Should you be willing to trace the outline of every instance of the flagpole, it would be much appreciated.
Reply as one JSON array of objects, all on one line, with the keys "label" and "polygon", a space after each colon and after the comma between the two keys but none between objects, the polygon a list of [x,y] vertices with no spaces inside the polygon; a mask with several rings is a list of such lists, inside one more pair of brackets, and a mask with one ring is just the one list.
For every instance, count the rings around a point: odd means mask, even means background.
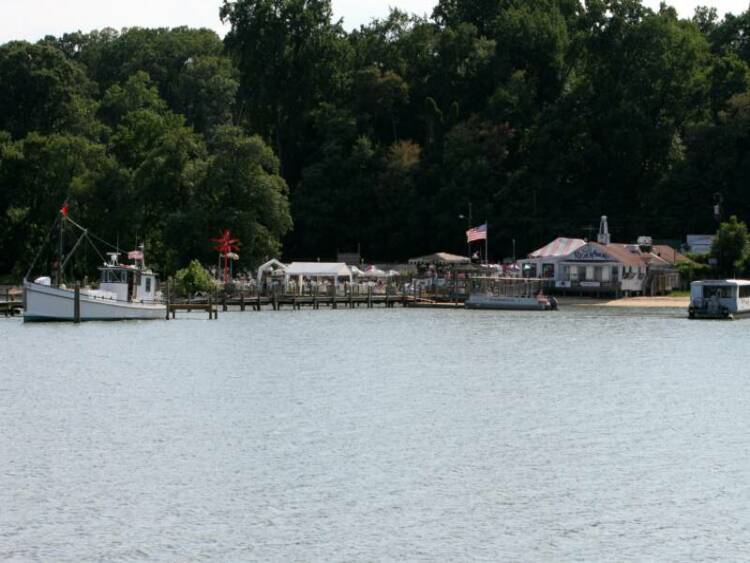
[{"label": "flagpole", "polygon": [[484,265],[489,267],[490,261],[490,225],[486,218],[484,222],[486,232],[484,234]]}]

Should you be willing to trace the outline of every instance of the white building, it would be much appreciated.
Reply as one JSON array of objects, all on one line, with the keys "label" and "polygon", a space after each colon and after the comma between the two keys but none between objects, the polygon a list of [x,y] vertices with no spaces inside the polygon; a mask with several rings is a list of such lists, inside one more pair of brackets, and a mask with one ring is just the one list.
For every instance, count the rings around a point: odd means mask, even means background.
[{"label": "white building", "polygon": [[687,251],[696,254],[709,254],[716,235],[687,235]]},{"label": "white building", "polygon": [[603,217],[597,243],[580,239],[560,238],[530,254],[527,259],[519,261],[524,277],[537,277],[546,280],[547,289],[563,293],[623,295],[661,294],[679,288],[680,278],[675,264],[686,259],[673,249],[660,245],[610,243],[606,217]]}]

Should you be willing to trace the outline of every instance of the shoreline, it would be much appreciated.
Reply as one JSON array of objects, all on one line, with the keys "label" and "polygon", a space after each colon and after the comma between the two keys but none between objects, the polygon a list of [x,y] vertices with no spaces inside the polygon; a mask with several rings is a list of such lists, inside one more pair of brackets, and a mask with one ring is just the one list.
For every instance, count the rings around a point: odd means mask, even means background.
[{"label": "shoreline", "polygon": [[655,297],[632,297],[616,299],[576,298],[557,297],[561,306],[586,307],[625,308],[640,308],[644,309],[655,308],[688,309],[690,302],[690,297],[680,297],[659,296]]}]

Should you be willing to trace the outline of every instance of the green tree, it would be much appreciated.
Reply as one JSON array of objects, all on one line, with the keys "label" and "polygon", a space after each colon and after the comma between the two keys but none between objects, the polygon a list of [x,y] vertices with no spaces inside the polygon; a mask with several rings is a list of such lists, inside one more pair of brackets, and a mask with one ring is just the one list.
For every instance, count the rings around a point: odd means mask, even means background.
[{"label": "green tree", "polygon": [[198,260],[191,260],[187,267],[176,272],[175,278],[177,291],[186,296],[192,297],[198,292],[207,292],[214,288],[215,283],[210,274],[201,264]]},{"label": "green tree", "polygon": [[163,114],[167,112],[168,108],[166,103],[160,96],[157,89],[153,84],[148,74],[143,71],[138,71],[127,79],[123,85],[115,84],[106,91],[99,109],[99,113],[105,123],[113,127],[120,123],[123,117],[133,111],[144,109],[152,111],[158,114]]},{"label": "green tree", "polygon": [[717,260],[717,269],[720,275],[727,277],[734,277],[745,270],[750,252],[750,238],[746,224],[738,220],[737,216],[732,216],[729,221],[721,224],[711,248],[711,256]]},{"label": "green tree", "polygon": [[199,132],[206,134],[219,125],[232,125],[234,118],[237,92],[239,87],[239,76],[236,69],[227,57],[205,56],[203,57],[192,57],[186,62],[178,80],[175,95],[175,111],[186,116],[187,123],[191,125]]},{"label": "green tree", "polygon": [[286,183],[280,175],[279,160],[259,136],[247,136],[240,128],[232,126],[218,126],[210,141],[211,152],[198,201],[204,215],[208,220],[211,235],[224,228],[229,228],[242,241],[241,264],[248,266],[256,266],[269,258],[280,255],[281,239],[292,227]]},{"label": "green tree", "polygon": [[251,129],[273,143],[285,177],[294,180],[301,166],[297,152],[299,132],[304,126],[307,115],[322,101],[337,96],[343,73],[341,68],[350,57],[350,51],[341,24],[332,23],[331,0],[225,0],[221,10],[221,19],[232,26],[225,39],[225,44],[241,72],[239,95],[242,115]]},{"label": "green tree", "polygon": [[5,130],[18,140],[33,130],[42,133],[62,132],[95,136],[97,132],[94,117],[96,105],[92,98],[94,87],[79,64],[69,60],[56,48],[46,45],[34,45],[24,42],[12,42],[0,46],[0,130]]}]

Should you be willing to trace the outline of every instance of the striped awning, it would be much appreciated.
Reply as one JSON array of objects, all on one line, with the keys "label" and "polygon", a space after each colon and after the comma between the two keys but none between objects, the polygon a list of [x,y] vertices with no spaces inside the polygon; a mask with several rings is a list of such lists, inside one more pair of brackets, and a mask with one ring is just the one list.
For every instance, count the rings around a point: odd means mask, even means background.
[{"label": "striped awning", "polygon": [[581,239],[573,239],[560,237],[549,244],[537,250],[529,255],[530,258],[562,257],[571,254],[581,247],[586,245],[585,241]]}]

